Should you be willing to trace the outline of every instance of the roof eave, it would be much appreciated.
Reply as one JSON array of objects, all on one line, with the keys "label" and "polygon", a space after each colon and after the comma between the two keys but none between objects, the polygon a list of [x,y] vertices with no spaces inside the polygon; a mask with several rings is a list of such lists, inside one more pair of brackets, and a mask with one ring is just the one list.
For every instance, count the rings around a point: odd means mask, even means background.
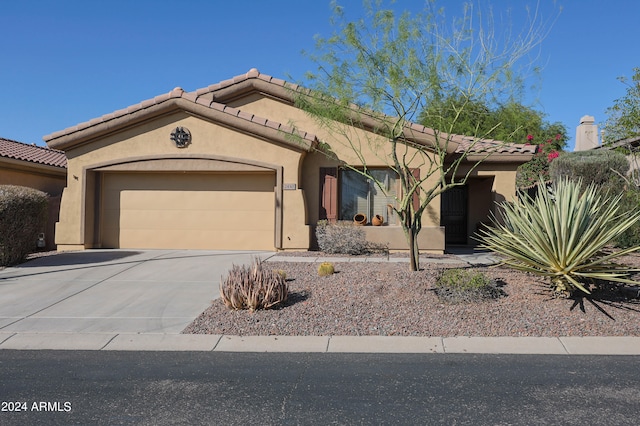
[{"label": "roof eave", "polygon": [[66,176],[67,172],[66,167],[57,166],[45,164],[24,160],[0,156],[0,163],[11,168],[18,170],[38,171],[39,173],[61,176]]},{"label": "roof eave", "polygon": [[496,153],[488,154],[478,153],[468,154],[465,160],[468,162],[476,162],[481,161],[484,163],[525,163],[529,161],[533,158],[534,154],[526,153]]},{"label": "roof eave", "polygon": [[[293,105],[296,100],[296,96],[308,94],[310,90],[295,84],[261,74],[255,70],[251,70],[247,74],[190,93],[197,97],[201,97],[222,103],[226,103],[255,92],[268,96]],[[415,123],[408,123],[403,130],[403,136],[407,140],[421,146],[434,147],[437,139],[434,130]],[[361,111],[355,111],[355,105],[352,118],[358,121],[367,129],[374,129],[380,126],[380,119],[369,113]],[[449,139],[439,142],[441,149],[446,150],[449,154],[455,152],[458,146],[458,142]]]},{"label": "roof eave", "polygon": [[258,77],[250,78],[234,83],[224,85],[216,89],[216,85],[203,89],[197,90],[191,93],[199,98],[202,97],[220,103],[227,103],[251,93],[258,92],[291,104],[295,103],[295,96],[299,86],[279,80],[272,82],[273,78],[267,79],[262,79]]},{"label": "roof eave", "polygon": [[44,137],[48,147],[65,151],[91,142],[97,139],[132,127],[146,121],[177,111],[183,111],[198,117],[260,137],[276,141],[290,147],[304,151],[311,151],[317,142],[315,136],[304,132],[300,133],[284,125],[254,116],[249,116],[238,110],[233,110],[233,114],[225,112],[225,106],[215,103],[201,102],[197,103],[181,97],[176,97],[109,119],[86,123],[76,130],[70,129]]}]

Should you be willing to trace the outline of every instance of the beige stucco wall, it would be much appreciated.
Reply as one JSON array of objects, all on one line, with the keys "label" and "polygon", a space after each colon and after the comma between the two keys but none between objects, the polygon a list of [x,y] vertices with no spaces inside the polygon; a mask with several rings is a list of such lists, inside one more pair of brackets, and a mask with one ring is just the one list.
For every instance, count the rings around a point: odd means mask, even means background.
[{"label": "beige stucco wall", "polygon": [[45,166],[39,167],[35,163],[32,168],[27,162],[23,165],[18,164],[17,160],[10,160],[4,161],[0,157],[0,185],[18,185],[37,189],[46,193],[52,196],[57,196],[61,194],[66,182],[66,174],[64,169],[52,170]]},{"label": "beige stucco wall", "polygon": [[[504,157],[497,161],[489,159],[481,164],[470,176],[472,179],[469,184],[468,220],[467,227],[469,234],[473,234],[479,224],[487,221],[487,213],[497,211],[495,203],[511,199],[516,195],[515,176],[519,162],[506,162]],[[338,155],[340,160],[355,165],[361,162],[342,135],[320,127],[312,118],[302,111],[284,102],[279,102],[256,93],[233,101],[233,106],[260,116],[267,117],[283,122],[316,134],[321,141],[327,142]],[[316,152],[306,155],[302,169],[302,188],[306,191],[307,208],[310,224],[315,224],[318,219],[320,196],[319,167],[337,167],[341,162]],[[383,167],[388,165],[390,161],[389,143],[368,133],[354,129],[349,134],[349,139],[355,143],[358,151],[364,158],[369,167]],[[420,247],[429,247],[430,251],[444,248],[444,234],[440,225],[440,197],[436,197],[429,205],[423,216],[423,230],[420,236]],[[399,228],[393,236],[393,245],[397,247],[403,246],[405,237]],[[437,184],[438,177],[435,173],[425,185]],[[463,177],[469,166],[461,165],[458,175]],[[421,176],[425,176],[429,173],[425,164],[421,169]],[[474,244],[473,240],[469,239],[467,244]],[[383,234],[376,230],[374,235]],[[391,234],[384,236],[391,238]]]},{"label": "beige stucco wall", "polygon": [[[96,201],[91,198],[97,184],[92,181],[92,171],[120,163],[142,162],[146,159],[169,158],[174,165],[182,160],[202,158],[207,159],[221,159],[232,167],[243,168],[242,163],[253,163],[279,170],[282,182],[294,184],[296,189],[283,191],[283,220],[282,229],[284,248],[308,247],[308,230],[304,208],[304,197],[299,178],[303,152],[291,147],[266,141],[182,112],[176,112],[93,141],[88,144],[68,150],[68,183],[63,195],[60,221],[57,227],[57,239],[60,249],[72,249],[85,248],[90,241],[91,219],[95,214]],[[177,126],[187,127],[192,134],[192,143],[185,148],[177,148],[169,136]]]},{"label": "beige stucco wall", "polygon": [[[309,224],[314,225],[318,222],[320,192],[319,171],[321,167],[337,167],[342,161],[356,166],[362,164],[361,155],[368,167],[386,167],[390,165],[390,144],[384,139],[370,133],[356,129],[343,129],[347,134],[320,127],[316,121],[304,112],[288,104],[264,97],[258,94],[252,94],[229,104],[233,106],[262,117],[267,117],[315,134],[320,141],[328,143],[338,156],[338,160],[318,152],[309,153],[305,156],[301,177],[302,187],[305,191]],[[426,251],[437,252],[444,250],[444,234],[440,225],[440,197],[432,201],[423,216],[423,229],[419,237],[419,246]],[[385,226],[386,230],[368,230],[367,237],[373,241],[389,244],[390,248],[397,250],[408,248],[401,226]],[[428,173],[425,165],[421,169],[421,177]],[[429,182],[435,181],[437,177],[433,176]]]}]

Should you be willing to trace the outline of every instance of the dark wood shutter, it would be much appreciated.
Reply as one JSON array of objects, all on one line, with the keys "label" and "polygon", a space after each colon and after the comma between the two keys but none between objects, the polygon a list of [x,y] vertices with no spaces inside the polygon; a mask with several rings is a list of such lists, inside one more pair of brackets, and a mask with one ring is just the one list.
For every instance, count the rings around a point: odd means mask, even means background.
[{"label": "dark wood shutter", "polygon": [[327,220],[332,223],[337,221],[338,199],[338,178],[337,180],[338,170],[336,167],[320,167],[320,203],[319,220]]}]

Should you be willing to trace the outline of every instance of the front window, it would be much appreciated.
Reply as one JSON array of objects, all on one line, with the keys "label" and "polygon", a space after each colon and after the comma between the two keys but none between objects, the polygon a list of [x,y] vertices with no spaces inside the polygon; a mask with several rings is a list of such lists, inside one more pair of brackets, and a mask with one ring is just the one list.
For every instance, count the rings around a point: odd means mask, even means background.
[{"label": "front window", "polygon": [[339,220],[352,220],[356,214],[365,214],[369,223],[375,214],[382,216],[385,224],[397,224],[396,216],[390,205],[395,205],[395,199],[398,192],[398,180],[397,175],[394,171],[387,169],[368,170],[368,173],[380,183],[382,188],[377,185],[374,180],[366,177],[356,171],[347,169],[340,172],[340,191]]}]

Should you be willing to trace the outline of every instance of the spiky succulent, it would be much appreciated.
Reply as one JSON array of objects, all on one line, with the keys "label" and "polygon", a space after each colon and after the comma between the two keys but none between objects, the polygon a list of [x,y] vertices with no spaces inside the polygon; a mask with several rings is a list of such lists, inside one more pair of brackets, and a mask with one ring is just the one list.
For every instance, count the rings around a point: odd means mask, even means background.
[{"label": "spiky succulent", "polygon": [[[570,294],[577,289],[589,294],[588,286],[589,282],[610,281],[635,284],[640,284],[630,279],[631,274],[640,270],[613,262],[619,257],[638,250],[640,246],[617,251],[607,250],[608,245],[619,235],[640,219],[640,211],[620,211],[620,196],[609,196],[601,193],[594,184],[583,190],[580,181],[561,179],[548,189],[541,189],[535,198],[524,195],[513,202],[502,202],[503,222],[492,218],[493,226],[479,231],[478,239],[483,247],[504,256],[503,265],[549,278],[556,292]],[[545,188],[544,182],[540,182],[539,187]]]}]

